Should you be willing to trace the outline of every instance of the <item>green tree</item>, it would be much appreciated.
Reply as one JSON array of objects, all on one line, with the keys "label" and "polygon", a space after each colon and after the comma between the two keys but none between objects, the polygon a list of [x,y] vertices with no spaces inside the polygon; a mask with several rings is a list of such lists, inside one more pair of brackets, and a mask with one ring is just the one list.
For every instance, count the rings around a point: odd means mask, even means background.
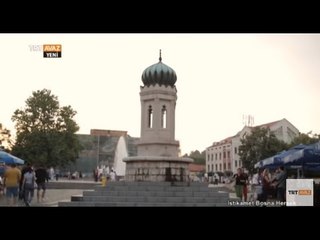
[{"label": "green tree", "polygon": [[4,150],[9,150],[10,147],[12,147],[11,135],[10,130],[7,129],[3,127],[3,126],[0,122],[0,148]]},{"label": "green tree", "polygon": [[57,96],[53,95],[50,90],[44,89],[33,92],[31,97],[27,98],[25,108],[22,110],[17,109],[12,116],[12,121],[14,121],[17,135],[15,144],[12,149],[12,153],[34,164],[43,164],[48,167],[51,166],[64,166],[74,161],[78,158],[78,154],[81,148],[78,138],[75,134],[79,129],[78,125],[73,119],[76,113],[70,106],[59,107],[59,102]]},{"label": "green tree", "polygon": [[239,155],[244,167],[250,172],[248,173],[254,173],[254,166],[257,162],[261,160],[272,156],[280,152],[288,147],[286,143],[282,141],[277,139],[275,135],[271,132],[269,128],[264,128],[256,127],[252,129],[251,134],[245,135],[241,140],[241,144],[239,147]]},{"label": "green tree", "polygon": [[189,155],[187,154],[184,155],[184,157],[188,157],[193,159],[195,164],[205,164],[205,151],[200,152],[199,150],[194,150],[196,151],[191,151]]},{"label": "green tree", "polygon": [[311,136],[311,132],[306,134],[305,133],[301,133],[296,137],[295,137],[289,145],[289,147],[292,147],[301,144],[307,145],[310,144],[320,141],[320,134],[313,134],[312,138]]}]

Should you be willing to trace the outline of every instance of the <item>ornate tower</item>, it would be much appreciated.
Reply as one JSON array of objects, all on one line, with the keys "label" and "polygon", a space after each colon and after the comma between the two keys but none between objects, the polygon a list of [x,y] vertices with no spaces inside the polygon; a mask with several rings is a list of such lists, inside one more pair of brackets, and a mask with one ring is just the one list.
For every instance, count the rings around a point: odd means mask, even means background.
[{"label": "ornate tower", "polygon": [[171,68],[163,63],[162,64],[161,51],[160,52],[159,62],[145,69],[142,75],[142,79],[144,86],[140,86],[141,116],[141,136],[140,141],[138,144],[138,156],[155,156],[178,157],[179,147],[179,142],[175,140],[175,109],[177,97],[177,91],[175,84],[177,77],[175,71]]},{"label": "ornate tower", "polygon": [[126,174],[125,179],[128,181],[178,181],[183,182],[188,180],[189,173],[188,164],[194,161],[189,158],[179,158],[179,141],[175,141],[175,109],[177,97],[177,90],[175,85],[177,78],[175,71],[171,68],[163,63],[160,50],[159,62],[150,66],[144,70],[142,77],[142,81],[144,85],[140,87],[141,115],[141,135],[140,140],[137,144],[138,150],[138,156],[134,157],[128,157],[123,159],[126,164]]}]

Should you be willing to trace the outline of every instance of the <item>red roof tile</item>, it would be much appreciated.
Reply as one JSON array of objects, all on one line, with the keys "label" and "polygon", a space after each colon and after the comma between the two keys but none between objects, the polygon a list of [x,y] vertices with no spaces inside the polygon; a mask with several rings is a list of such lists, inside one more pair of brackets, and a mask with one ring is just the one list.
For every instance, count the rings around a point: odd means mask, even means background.
[{"label": "red roof tile", "polygon": [[200,172],[205,171],[205,165],[203,165],[191,163],[192,164],[189,164],[188,168],[190,172]]}]

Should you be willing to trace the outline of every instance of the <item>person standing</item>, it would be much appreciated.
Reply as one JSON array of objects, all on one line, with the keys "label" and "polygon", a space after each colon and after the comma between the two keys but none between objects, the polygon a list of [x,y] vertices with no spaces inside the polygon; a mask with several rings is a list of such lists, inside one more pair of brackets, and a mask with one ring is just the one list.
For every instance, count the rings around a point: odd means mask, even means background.
[{"label": "person standing", "polygon": [[56,167],[55,174],[56,181],[58,181],[60,174],[60,170],[57,168]]},{"label": "person standing", "polygon": [[236,196],[242,200],[243,192],[243,188],[245,181],[245,179],[242,173],[242,169],[238,167],[237,172],[233,177],[235,178],[235,188]]},{"label": "person standing", "polygon": [[266,167],[261,174],[262,188],[262,192],[261,196],[259,200],[265,202],[266,202],[270,193],[270,182],[269,171]]},{"label": "person standing", "polygon": [[54,169],[52,166],[49,170],[49,176],[50,180],[53,180],[55,175],[54,170]]},{"label": "person standing", "polygon": [[[17,167],[16,169],[16,164],[11,164],[11,168],[9,168],[5,171],[4,176],[4,186],[6,189],[6,193],[7,201],[8,205],[12,206],[16,206],[17,202],[19,188],[19,184],[21,177],[21,172]],[[11,200],[12,197],[12,202]]]},{"label": "person standing", "polygon": [[110,173],[110,180],[112,181],[116,181],[116,174],[114,170],[112,169]]},{"label": "person standing", "polygon": [[260,168],[257,173],[253,175],[252,180],[252,186],[251,184],[253,196],[253,200],[256,200],[261,199],[262,189],[262,180],[261,176],[262,172]]},{"label": "person standing", "polygon": [[247,201],[248,190],[249,178],[248,174],[244,172],[244,171],[243,167],[241,170],[243,185],[243,195],[244,201]]},{"label": "person standing", "polygon": [[273,184],[276,188],[277,196],[277,200],[282,201],[280,202],[285,202],[286,200],[286,182],[287,176],[286,171],[285,171],[283,166],[281,166],[277,169],[278,171],[278,172],[274,179],[272,180]]}]

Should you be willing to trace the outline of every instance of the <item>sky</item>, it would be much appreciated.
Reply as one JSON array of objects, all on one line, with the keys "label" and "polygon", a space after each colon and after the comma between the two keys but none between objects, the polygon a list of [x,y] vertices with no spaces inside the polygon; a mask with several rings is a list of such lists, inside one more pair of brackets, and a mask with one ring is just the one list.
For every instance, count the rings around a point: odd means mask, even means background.
[{"label": "sky", "polygon": [[[141,77],[143,70],[159,61],[159,49],[162,49],[162,62],[174,69],[177,75],[176,133],[175,138],[180,141],[181,154],[196,150],[204,150],[215,142],[234,135],[243,128],[243,115],[251,115],[254,119],[254,126],[286,118],[303,133],[309,132],[320,133],[320,34],[0,34],[0,78],[1,100],[0,122],[14,134],[15,130],[11,117],[16,109],[24,109],[27,98],[31,96],[33,91],[49,89],[57,96],[61,106],[70,105],[77,113],[75,119],[80,128],[78,133],[89,134],[91,129],[107,129],[128,131],[129,136],[140,137],[140,95]],[[43,52],[31,50],[31,46],[45,44],[62,44],[62,58],[43,58]]]}]

